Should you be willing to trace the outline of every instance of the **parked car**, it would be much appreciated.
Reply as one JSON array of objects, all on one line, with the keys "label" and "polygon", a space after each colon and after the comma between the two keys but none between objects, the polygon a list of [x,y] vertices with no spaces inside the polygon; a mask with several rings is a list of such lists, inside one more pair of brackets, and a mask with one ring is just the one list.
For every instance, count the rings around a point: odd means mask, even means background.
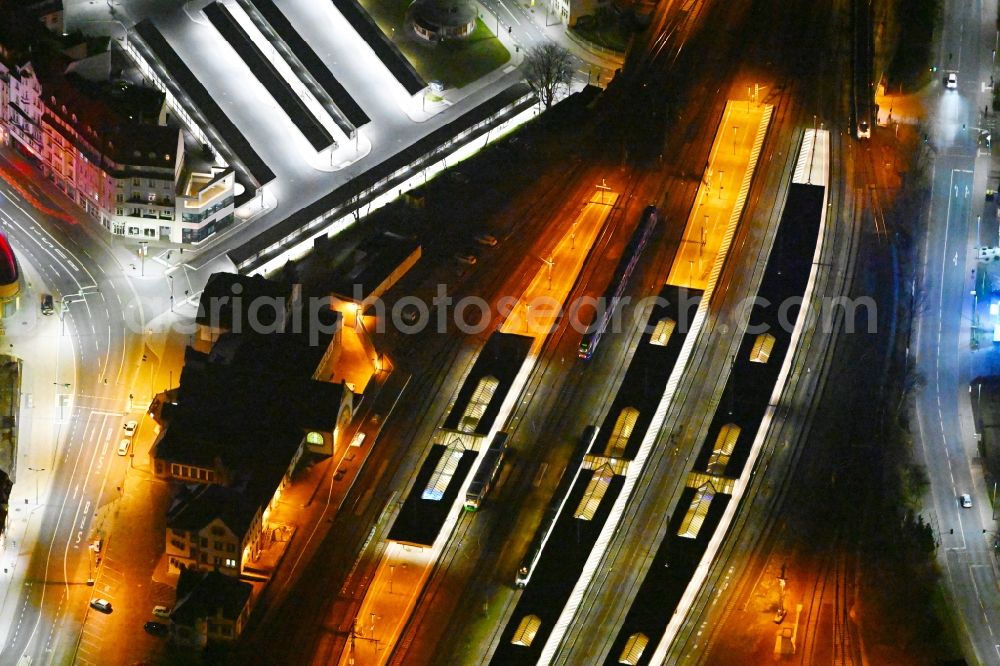
[{"label": "parked car", "polygon": [[960,503],[963,508],[972,508],[972,499],[970,494],[961,494],[960,497]]},{"label": "parked car", "polygon": [[167,619],[170,617],[170,610],[166,607],[162,605],[155,605],[152,610],[152,615],[156,617]]},{"label": "parked car", "polygon": [[169,626],[166,624],[154,621],[147,621],[144,625],[144,630],[148,633],[155,636],[164,637],[169,634]]},{"label": "parked car", "polygon": [[460,253],[455,255],[455,259],[460,263],[471,266],[477,264],[477,258],[474,254],[468,253]]},{"label": "parked car", "polygon": [[134,435],[137,427],[137,423],[135,420],[131,420],[123,424],[123,429],[124,435],[128,438],[132,438]]},{"label": "parked car", "polygon": [[947,76],[945,82],[946,88],[951,89],[957,89],[957,73],[953,72],[949,72]]},{"label": "parked car", "polygon": [[119,446],[116,453],[120,456],[125,456],[128,452],[131,444],[131,440],[129,438],[121,439]]},{"label": "parked car", "polygon": [[105,599],[101,598],[95,598],[90,601],[90,606],[96,610],[105,613],[109,614],[113,611],[111,602]]},{"label": "parked car", "polygon": [[482,245],[491,247],[498,245],[498,240],[493,235],[487,234],[480,234],[475,237],[476,242]]},{"label": "parked car", "polygon": [[52,315],[54,312],[54,302],[52,294],[43,294],[41,297],[41,313],[44,315]]}]

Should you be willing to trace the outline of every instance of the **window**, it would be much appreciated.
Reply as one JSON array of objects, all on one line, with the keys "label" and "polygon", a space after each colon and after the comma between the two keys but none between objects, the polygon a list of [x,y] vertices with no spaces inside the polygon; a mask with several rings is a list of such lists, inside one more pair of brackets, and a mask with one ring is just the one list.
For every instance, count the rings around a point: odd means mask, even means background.
[{"label": "window", "polygon": [[307,443],[311,445],[323,445],[324,439],[322,433],[316,431],[307,433],[306,439]]},{"label": "window", "polygon": [[201,562],[207,564],[208,562],[208,557],[206,553],[201,553]]},{"label": "window", "polygon": [[764,364],[768,363],[771,354],[776,340],[774,336],[768,333],[761,333],[756,338],[752,349],[750,353],[750,361]]},{"label": "window", "polygon": [[124,197],[123,193],[117,193],[115,199],[116,203],[123,203],[124,201]]},{"label": "window", "polygon": [[147,195],[147,199],[150,203],[155,202],[156,198],[156,194],[153,192],[149,192]]},{"label": "window", "polygon": [[677,324],[670,317],[666,317],[658,321],[658,322],[651,336],[650,341],[651,345],[666,346]]},{"label": "window", "polygon": [[619,657],[618,663],[633,666],[638,664],[649,641],[648,637],[642,633],[635,633],[630,636]]},{"label": "window", "polygon": [[136,177],[132,179],[132,185],[135,187],[139,187],[141,183],[140,178]]},{"label": "window", "polygon": [[200,540],[200,544],[203,548],[208,546],[208,541],[207,537],[201,537]]},{"label": "window", "polygon": [[237,565],[236,560],[231,558],[227,558],[225,561],[225,566],[229,568],[235,568]]},{"label": "window", "polygon": [[151,189],[152,188],[156,186],[156,182],[152,179],[148,179],[148,185]]},{"label": "window", "polygon": [[515,645],[525,646],[527,647],[531,645],[541,625],[541,619],[535,615],[526,615],[521,620],[511,641]]},{"label": "window", "polygon": [[615,457],[620,458],[624,456],[627,443],[631,436],[639,415],[639,411],[633,407],[624,407],[616,420],[614,428],[605,449],[605,455],[609,457]]},{"label": "window", "polygon": [[231,543],[227,543],[229,544],[226,544],[226,551],[230,553],[234,553],[236,549],[235,544]]},{"label": "window", "polygon": [[219,551],[223,550],[223,544],[221,541],[215,540],[213,545],[214,545],[215,550]]}]

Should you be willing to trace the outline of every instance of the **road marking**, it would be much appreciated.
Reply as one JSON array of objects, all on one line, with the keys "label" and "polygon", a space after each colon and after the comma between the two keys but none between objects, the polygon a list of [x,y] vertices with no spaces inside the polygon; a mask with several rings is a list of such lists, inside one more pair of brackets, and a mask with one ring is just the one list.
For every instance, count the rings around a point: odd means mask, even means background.
[{"label": "road marking", "polygon": [[518,19],[510,9],[504,3],[500,3],[501,5],[507,12],[511,17],[515,24],[520,25],[520,21]]}]

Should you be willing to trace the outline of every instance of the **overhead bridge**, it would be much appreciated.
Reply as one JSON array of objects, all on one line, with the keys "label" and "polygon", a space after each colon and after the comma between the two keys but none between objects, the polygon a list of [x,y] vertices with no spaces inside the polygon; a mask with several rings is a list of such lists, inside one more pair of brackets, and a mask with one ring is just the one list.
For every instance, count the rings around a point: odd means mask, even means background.
[{"label": "overhead bridge", "polygon": [[272,62],[258,47],[237,20],[227,6],[216,1],[204,7],[203,11],[208,19],[247,65],[250,70],[312,146],[318,152],[335,145],[334,138],[318,119],[313,115],[304,102],[277,70]]}]

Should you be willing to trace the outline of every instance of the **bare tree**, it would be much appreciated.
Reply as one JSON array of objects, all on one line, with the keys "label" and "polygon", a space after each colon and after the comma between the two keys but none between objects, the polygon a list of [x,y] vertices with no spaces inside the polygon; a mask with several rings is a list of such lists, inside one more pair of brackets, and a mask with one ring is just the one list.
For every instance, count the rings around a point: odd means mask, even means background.
[{"label": "bare tree", "polygon": [[546,109],[550,108],[554,101],[559,86],[568,85],[571,80],[573,71],[570,54],[565,48],[550,42],[532,47],[527,53],[525,59],[525,77],[527,82],[543,102]]}]

